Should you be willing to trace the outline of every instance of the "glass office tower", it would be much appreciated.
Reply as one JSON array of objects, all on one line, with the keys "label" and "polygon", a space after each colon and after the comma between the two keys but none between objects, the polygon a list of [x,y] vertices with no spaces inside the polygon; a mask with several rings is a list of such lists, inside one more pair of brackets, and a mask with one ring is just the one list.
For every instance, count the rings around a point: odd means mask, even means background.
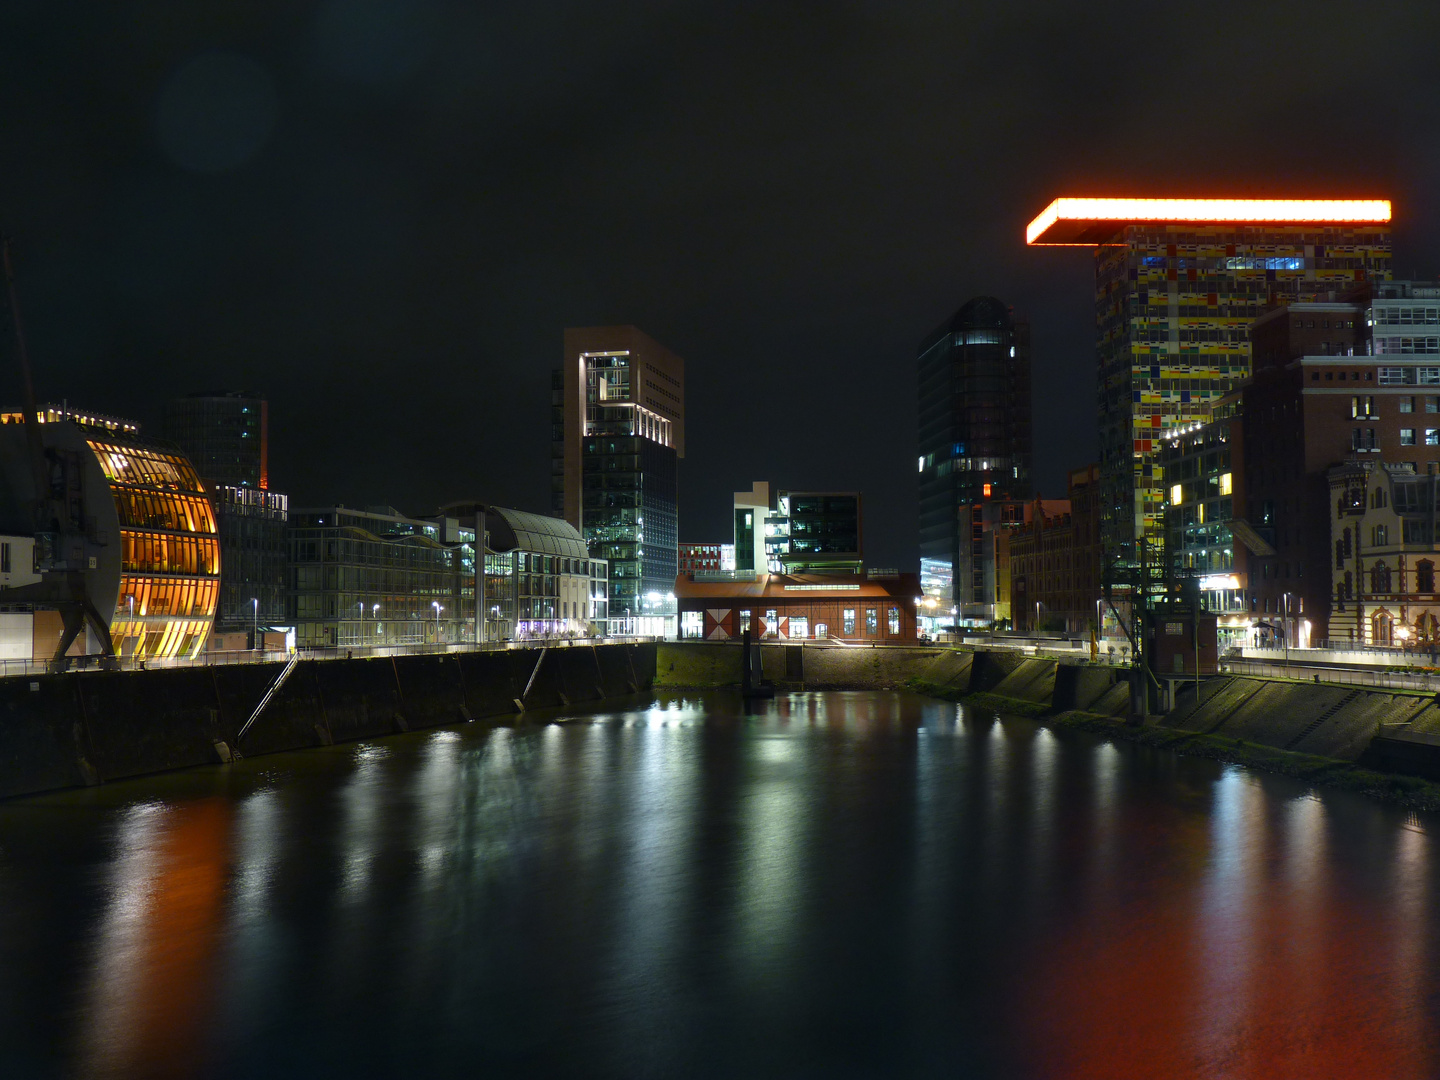
[{"label": "glass office tower", "polygon": [[1386,201],[1057,199],[1027,229],[1028,244],[1093,247],[1095,262],[1102,533],[1106,560],[1132,564],[1140,555],[1136,541],[1143,537],[1158,550],[1163,538],[1166,485],[1159,458],[1163,438],[1178,429],[1209,421],[1214,403],[1251,374],[1250,323],[1269,307],[1343,292],[1362,282],[1390,278],[1390,205]]},{"label": "glass office tower", "polygon": [[922,591],[942,617],[953,607],[958,618],[988,621],[994,616],[993,529],[1018,520],[1031,493],[1031,423],[1029,326],[1002,301],[985,296],[973,298],[924,340],[919,350],[919,524]]},{"label": "glass office tower", "polygon": [[552,379],[552,424],[555,440],[552,481],[556,507],[580,531],[592,555],[609,563],[609,633],[675,636],[676,626],[674,589],[678,566],[678,503],[677,464],[684,451],[684,361],[631,325],[574,329],[565,331],[565,365]]}]

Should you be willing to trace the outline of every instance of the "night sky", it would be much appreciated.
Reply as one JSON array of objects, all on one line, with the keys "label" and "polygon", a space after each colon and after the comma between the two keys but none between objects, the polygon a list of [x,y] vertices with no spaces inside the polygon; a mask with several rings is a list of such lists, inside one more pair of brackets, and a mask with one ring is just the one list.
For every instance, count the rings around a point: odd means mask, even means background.
[{"label": "night sky", "polygon": [[388,503],[413,513],[462,497],[545,511],[549,479],[548,380],[567,326],[634,322],[687,360],[687,457],[681,464],[681,539],[727,540],[730,492],[767,478],[782,487],[863,490],[870,563],[915,568],[915,348],[968,297],[987,292],[1014,304],[1033,321],[1037,479],[1046,494],[1063,494],[1064,472],[1095,454],[1090,254],[1023,247],[1023,225],[1057,194],[1389,197],[1396,201],[1396,275],[1434,277],[1440,256],[1440,4],[827,3],[469,3],[410,0],[95,2],[0,0],[0,229],[10,232],[39,395],[155,422],[163,397],[206,389],[258,389],[272,402],[272,484],[299,505]]}]

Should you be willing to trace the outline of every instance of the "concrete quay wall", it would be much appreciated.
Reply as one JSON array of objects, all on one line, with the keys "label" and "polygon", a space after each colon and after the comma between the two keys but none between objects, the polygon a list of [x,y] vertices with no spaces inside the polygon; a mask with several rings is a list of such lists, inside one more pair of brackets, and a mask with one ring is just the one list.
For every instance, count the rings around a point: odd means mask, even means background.
[{"label": "concrete quay wall", "polygon": [[237,734],[283,669],[281,663],[115,672],[77,672],[0,679],[0,798],[225,761],[235,752],[250,756],[306,748],[476,720],[512,719],[528,710],[621,698],[650,689],[655,677],[656,647],[652,642],[431,654],[339,660],[301,660],[241,741]]},{"label": "concrete quay wall", "polygon": [[[1171,732],[1180,740],[1191,735],[1440,779],[1440,705],[1433,694],[1244,676],[1215,676],[1202,682],[1198,704],[1191,684],[1181,684],[1178,708],[1149,722],[1150,726]],[[1050,717],[1081,715],[1124,722],[1130,715],[1128,671],[1083,662],[1029,657],[1018,651],[960,648],[761,645],[765,675],[783,689],[877,689],[904,687],[935,696]],[[658,647],[656,687],[687,688],[737,686],[740,680],[740,646],[699,642],[666,642]]]}]

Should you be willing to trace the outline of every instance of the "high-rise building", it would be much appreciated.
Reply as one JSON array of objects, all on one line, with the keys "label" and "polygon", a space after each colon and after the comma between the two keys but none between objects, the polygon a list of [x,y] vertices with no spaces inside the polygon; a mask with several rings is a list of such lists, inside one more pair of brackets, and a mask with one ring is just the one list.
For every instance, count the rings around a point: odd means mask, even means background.
[{"label": "high-rise building", "polygon": [[922,590],[943,623],[950,608],[959,621],[990,622],[995,618],[996,590],[993,530],[1022,521],[1024,504],[1031,494],[1031,415],[1029,326],[1004,302],[984,295],[969,301],[925,339],[919,350],[919,523]]},{"label": "high-rise building", "polygon": [[215,485],[268,489],[268,404],[259,394],[248,391],[233,392],[213,391],[168,400],[163,407],[163,436],[183,447],[203,479]]},{"label": "high-rise building", "polygon": [[1162,442],[1174,430],[1209,421],[1212,403],[1236,388],[1252,371],[1248,326],[1267,308],[1390,277],[1390,205],[1387,201],[1080,199],[1055,199],[1027,228],[1028,244],[1094,247],[1095,257],[1102,531],[1106,560],[1137,561],[1136,541],[1143,538],[1158,545],[1163,535],[1168,481],[1158,460]]},{"label": "high-rise building", "polygon": [[555,510],[580,531],[593,557],[607,561],[609,576],[609,632],[674,635],[676,628],[675,583],[678,566],[678,506],[677,461],[684,456],[684,361],[632,325],[566,329],[564,339],[564,366],[552,374],[552,491]]},{"label": "high-rise building", "polygon": [[288,496],[268,489],[268,403],[256,393],[214,391],[171,399],[164,404],[162,427],[164,436],[179,446],[191,460],[215,503],[220,536],[221,580],[216,625],[218,635],[290,625],[286,601]]}]

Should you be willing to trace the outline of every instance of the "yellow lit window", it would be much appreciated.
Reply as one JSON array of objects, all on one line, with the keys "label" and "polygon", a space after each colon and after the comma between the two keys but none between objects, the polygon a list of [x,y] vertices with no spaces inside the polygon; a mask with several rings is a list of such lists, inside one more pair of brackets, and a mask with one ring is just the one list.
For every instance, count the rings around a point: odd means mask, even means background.
[{"label": "yellow lit window", "polygon": [[1182,505],[1183,487],[1179,484],[1174,484],[1170,490],[1170,500],[1173,505]]},{"label": "yellow lit window", "polygon": [[1220,495],[1228,495],[1232,494],[1232,474],[1228,472],[1220,475],[1219,482]]}]

